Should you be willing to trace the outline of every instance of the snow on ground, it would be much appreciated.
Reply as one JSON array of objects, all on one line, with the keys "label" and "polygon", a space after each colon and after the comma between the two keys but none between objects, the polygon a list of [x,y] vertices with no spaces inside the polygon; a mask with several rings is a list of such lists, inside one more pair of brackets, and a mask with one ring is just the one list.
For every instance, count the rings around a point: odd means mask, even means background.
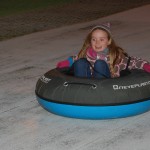
[{"label": "snow on ground", "polygon": [[150,47],[150,21],[149,17],[150,11],[150,5],[149,5],[116,14],[90,22],[68,26],[52,30],[32,34],[0,42],[0,147],[4,150],[86,150],[132,150],[147,150],[150,146],[149,142],[150,134],[150,112],[145,113],[137,116],[127,118],[108,120],[84,120],[61,117],[50,113],[45,110],[37,103],[34,92],[36,83],[39,77],[47,71],[55,67],[56,63],[61,60],[65,59],[69,56],[77,53],[79,49],[80,49],[85,37],[89,31],[91,25],[109,21],[112,25],[113,36],[119,45],[124,48],[132,55],[138,56],[150,61],[150,55],[149,51]]}]

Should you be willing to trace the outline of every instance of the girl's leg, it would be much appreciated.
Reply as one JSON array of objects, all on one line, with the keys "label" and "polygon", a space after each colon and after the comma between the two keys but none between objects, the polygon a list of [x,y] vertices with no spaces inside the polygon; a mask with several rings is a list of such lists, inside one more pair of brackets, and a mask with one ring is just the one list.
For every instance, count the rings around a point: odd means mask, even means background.
[{"label": "girl's leg", "polygon": [[89,62],[84,58],[82,58],[78,60],[74,63],[74,75],[77,77],[89,77],[87,78],[91,77],[91,74]]},{"label": "girl's leg", "polygon": [[111,76],[110,75],[110,71],[107,63],[103,60],[97,60],[94,65],[94,74],[93,72],[94,77],[99,79],[104,78],[110,78]]}]

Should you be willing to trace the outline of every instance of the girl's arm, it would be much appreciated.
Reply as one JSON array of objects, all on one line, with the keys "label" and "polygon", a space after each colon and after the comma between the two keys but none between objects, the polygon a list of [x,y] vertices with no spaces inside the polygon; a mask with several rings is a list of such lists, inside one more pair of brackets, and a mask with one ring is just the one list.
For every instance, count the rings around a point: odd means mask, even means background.
[{"label": "girl's arm", "polygon": [[[149,66],[150,63],[147,61],[137,57],[131,57],[130,65],[129,65],[129,69],[142,69],[146,71],[145,69],[144,69],[145,67],[144,67],[146,65],[146,66]],[[147,65],[146,64],[147,64]],[[147,67],[146,68],[147,68]]]},{"label": "girl's arm", "polygon": [[[143,60],[140,58],[135,57],[131,57],[131,59],[128,67],[130,70],[133,69],[140,69],[145,70],[145,71],[150,73],[150,63],[147,61]],[[126,57],[122,58],[122,59],[120,63],[115,65],[115,69],[114,69],[115,71],[113,75],[112,73],[112,77],[119,77],[120,75],[120,71],[125,69],[127,64],[128,58],[129,57]]]}]

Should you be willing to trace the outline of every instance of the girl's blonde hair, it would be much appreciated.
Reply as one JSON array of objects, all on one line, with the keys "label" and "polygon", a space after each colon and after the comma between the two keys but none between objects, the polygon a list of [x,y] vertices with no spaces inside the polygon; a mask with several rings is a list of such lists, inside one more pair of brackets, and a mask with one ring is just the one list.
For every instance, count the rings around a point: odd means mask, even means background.
[{"label": "girl's blonde hair", "polygon": [[113,75],[115,71],[114,69],[115,65],[116,64],[120,63],[121,59],[126,56],[128,56],[128,55],[121,47],[117,46],[117,45],[113,39],[110,33],[106,30],[102,28],[98,27],[97,27],[93,29],[87,36],[81,49],[78,54],[78,58],[84,58],[86,57],[86,53],[87,49],[91,46],[91,40],[92,34],[95,30],[100,29],[98,30],[102,30],[106,32],[108,36],[108,39],[110,42],[109,46],[108,44],[109,54],[109,58],[110,60],[109,65],[110,71]]}]

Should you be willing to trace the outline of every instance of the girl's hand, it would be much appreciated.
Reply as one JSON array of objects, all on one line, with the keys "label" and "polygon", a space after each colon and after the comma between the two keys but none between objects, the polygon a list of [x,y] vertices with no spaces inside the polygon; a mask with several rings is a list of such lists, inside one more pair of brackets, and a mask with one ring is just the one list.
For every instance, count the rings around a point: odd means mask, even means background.
[{"label": "girl's hand", "polygon": [[150,64],[146,64],[148,63],[144,64],[143,68],[145,71],[150,73]]},{"label": "girl's hand", "polygon": [[57,68],[61,68],[68,67],[70,66],[70,62],[67,60],[62,61],[57,63]]}]

